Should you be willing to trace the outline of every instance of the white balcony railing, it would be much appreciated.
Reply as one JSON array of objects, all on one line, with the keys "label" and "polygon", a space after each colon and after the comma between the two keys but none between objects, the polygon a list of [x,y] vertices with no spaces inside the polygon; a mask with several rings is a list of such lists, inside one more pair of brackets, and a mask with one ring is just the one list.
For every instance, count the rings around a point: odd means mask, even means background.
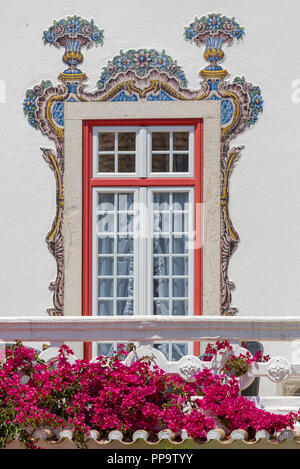
[{"label": "white balcony railing", "polygon": [[[222,367],[224,358],[217,358],[209,362],[205,362],[192,355],[186,355],[177,362],[168,362],[162,353],[151,346],[156,342],[179,341],[212,341],[220,339],[228,339],[233,345],[235,353],[239,350],[241,341],[288,341],[300,339],[300,317],[293,316],[279,317],[248,317],[192,316],[186,317],[146,316],[88,317],[74,316],[62,317],[0,317],[0,340],[7,343],[19,340],[26,342],[50,342],[51,346],[40,354],[41,358],[47,361],[56,357],[58,351],[57,347],[65,342],[71,343],[80,342],[134,342],[140,345],[126,358],[125,363],[129,365],[133,361],[142,356],[149,355],[154,356],[158,365],[168,373],[178,374],[188,381],[193,380],[194,375],[204,368],[211,368],[215,373]],[[246,374],[239,379],[242,390],[249,386],[256,377],[265,377],[276,383],[281,383],[289,379],[300,378],[300,362],[292,362],[282,356],[274,356],[268,363],[254,363]],[[254,397],[257,405],[274,412],[298,411],[300,407],[300,397],[280,396],[272,397]]]}]

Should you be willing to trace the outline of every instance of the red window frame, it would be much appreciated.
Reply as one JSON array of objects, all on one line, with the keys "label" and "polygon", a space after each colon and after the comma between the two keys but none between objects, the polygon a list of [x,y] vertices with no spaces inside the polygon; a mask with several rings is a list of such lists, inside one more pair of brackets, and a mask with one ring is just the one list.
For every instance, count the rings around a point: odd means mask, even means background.
[{"label": "red window frame", "polygon": [[[83,120],[83,141],[82,152],[83,156],[82,167],[82,316],[88,316],[92,315],[92,192],[94,187],[125,187],[129,186],[142,187],[160,186],[164,187],[173,186],[185,186],[194,187],[195,216],[193,220],[198,220],[200,214],[202,226],[203,182],[203,119],[139,119],[117,120]],[[132,126],[194,126],[194,177],[141,178],[137,177],[129,178],[107,177],[93,178],[92,168],[93,152],[93,130],[95,126],[111,127]],[[203,315],[203,252],[202,231],[198,233],[200,242],[194,253],[194,315]],[[84,343],[84,355],[85,359],[91,359],[91,343]],[[200,355],[200,342],[194,342],[194,355]],[[201,213],[196,213],[196,207],[200,208]]]}]

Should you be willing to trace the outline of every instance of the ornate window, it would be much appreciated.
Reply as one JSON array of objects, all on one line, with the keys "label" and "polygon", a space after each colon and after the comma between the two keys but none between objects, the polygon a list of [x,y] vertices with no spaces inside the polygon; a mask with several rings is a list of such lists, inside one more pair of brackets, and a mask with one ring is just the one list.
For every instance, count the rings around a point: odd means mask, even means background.
[{"label": "ornate window", "polygon": [[[232,145],[234,138],[256,123],[263,110],[263,100],[259,86],[247,82],[244,76],[237,76],[230,81],[228,72],[222,66],[225,55],[223,47],[243,38],[245,29],[232,18],[213,12],[205,16],[199,16],[184,29],[184,38],[198,47],[204,47],[204,59],[209,62],[200,72],[201,81],[199,89],[190,89],[183,69],[165,50],[147,49],[130,49],[112,57],[102,69],[94,90],[89,91],[86,86],[87,74],[79,68],[83,60],[83,49],[103,44],[104,33],[93,21],[75,16],[56,20],[43,34],[44,43],[64,50],[62,57],[65,69],[59,74],[57,84],[45,79],[26,91],[23,106],[24,112],[30,126],[49,138],[53,144],[50,148],[42,148],[43,157],[55,175],[56,183],[56,212],[46,239],[47,246],[55,259],[57,267],[56,278],[48,285],[53,294],[53,304],[47,311],[48,315],[81,314],[82,308],[82,199],[82,134],[83,120],[112,119],[124,120],[128,125],[128,119],[158,119],[203,118],[204,177],[203,182],[204,227],[203,266],[203,313],[208,314],[235,315],[238,309],[231,304],[234,283],[228,276],[229,261],[239,242],[239,236],[231,220],[229,202],[230,177],[243,147]],[[117,158],[107,157],[102,161],[107,165],[114,165],[120,179],[128,179],[123,171],[124,165],[135,164],[136,154],[132,153],[129,159],[118,146],[113,148]],[[156,164],[168,166],[172,171],[180,166],[185,174],[186,157],[168,154],[156,154]],[[166,179],[173,176],[164,171]],[[137,166],[136,171],[140,174],[141,168]],[[97,171],[101,173],[103,169],[98,167]]]}]

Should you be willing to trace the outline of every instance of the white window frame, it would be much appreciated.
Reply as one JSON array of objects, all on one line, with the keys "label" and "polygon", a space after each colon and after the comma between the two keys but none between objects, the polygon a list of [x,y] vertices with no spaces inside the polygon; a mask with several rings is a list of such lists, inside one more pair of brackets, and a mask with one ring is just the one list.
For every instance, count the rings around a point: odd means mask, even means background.
[{"label": "white window frame", "polygon": [[[93,126],[93,178],[122,178],[126,177],[151,178],[167,178],[171,177],[182,178],[194,177],[194,126],[189,126],[176,125],[172,126],[126,126],[122,127],[118,126],[113,127]],[[136,168],[136,172],[97,172],[99,152],[99,141],[98,136],[99,132],[112,132],[116,133],[127,132],[136,132],[135,164]],[[189,151],[175,151],[176,154],[184,154],[188,153],[188,163],[189,171],[185,172],[152,172],[152,132],[175,132],[173,131],[189,132]],[[173,152],[171,148],[170,151],[160,151],[159,154],[170,154],[171,160]],[[116,161],[117,154],[116,149],[114,152]],[[128,154],[134,153],[129,151]]]},{"label": "white window frame", "polygon": [[[135,220],[138,220],[143,230],[142,237],[137,232],[137,227],[134,225],[134,279],[133,286],[134,290],[133,305],[134,315],[153,315],[153,233],[153,194],[158,192],[173,193],[183,192],[188,193],[189,200],[188,205],[189,212],[188,225],[188,231],[185,235],[189,235],[194,232],[194,188],[189,186],[155,187],[137,187],[130,186],[126,187],[93,187],[93,206],[92,211],[93,215],[92,226],[93,235],[92,244],[92,315],[98,315],[98,247],[98,239],[96,225],[99,212],[96,210],[98,193],[134,193],[134,214]],[[194,252],[191,248],[188,253],[188,295],[187,297],[189,304],[188,316],[193,314],[194,296]],[[137,210],[142,206],[147,207],[148,214],[151,213],[150,220],[146,213],[142,213],[142,219],[137,217]],[[113,235],[116,233],[106,233],[106,235]],[[115,301],[116,296],[110,298]],[[169,275],[170,281],[173,277]],[[172,318],[172,313],[168,315]],[[111,277],[115,280],[115,276]]]},{"label": "white window frame", "polygon": [[[97,178],[102,177],[111,178],[136,177],[140,177],[139,174],[140,171],[138,153],[140,153],[138,146],[140,139],[137,137],[141,134],[141,127],[131,126],[126,127],[126,126],[103,127],[95,126],[93,129],[93,177]],[[101,172],[97,171],[98,164],[99,148],[99,141],[98,136],[99,132],[113,132],[115,133],[136,132],[136,139],[135,158],[136,172]],[[114,149],[115,159],[116,162],[117,153]],[[127,153],[133,154],[133,152],[129,152]]]},{"label": "white window frame", "polygon": [[[190,126],[152,126],[147,128],[147,173],[148,177],[157,178],[177,177],[175,178],[194,177],[194,160],[195,156],[194,151],[194,127]],[[176,131],[189,132],[189,151],[188,162],[189,172],[151,172],[152,156],[152,141],[151,134],[154,132],[171,132]],[[172,160],[173,152],[171,148],[170,151],[159,151],[160,154],[170,154]],[[184,153],[188,153],[184,151],[175,151],[176,154]]]}]

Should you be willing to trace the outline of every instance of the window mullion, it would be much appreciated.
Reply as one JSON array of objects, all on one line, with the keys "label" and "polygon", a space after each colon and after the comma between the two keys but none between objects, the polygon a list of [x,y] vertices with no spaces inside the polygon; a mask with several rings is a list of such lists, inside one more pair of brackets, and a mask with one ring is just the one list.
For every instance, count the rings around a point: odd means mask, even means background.
[{"label": "window mullion", "polygon": [[144,315],[148,314],[147,309],[147,298],[149,289],[147,283],[147,279],[148,251],[147,247],[148,239],[147,206],[147,188],[140,188],[138,191],[139,195],[139,199],[138,208],[139,212],[138,217],[138,226],[139,226],[137,234],[138,248],[138,270],[136,280],[137,278],[137,289],[139,297],[138,304],[138,308],[137,315]]},{"label": "window mullion", "polygon": [[136,168],[137,176],[141,178],[143,178],[147,177],[147,128],[145,127],[141,127],[137,132],[136,156]]}]

